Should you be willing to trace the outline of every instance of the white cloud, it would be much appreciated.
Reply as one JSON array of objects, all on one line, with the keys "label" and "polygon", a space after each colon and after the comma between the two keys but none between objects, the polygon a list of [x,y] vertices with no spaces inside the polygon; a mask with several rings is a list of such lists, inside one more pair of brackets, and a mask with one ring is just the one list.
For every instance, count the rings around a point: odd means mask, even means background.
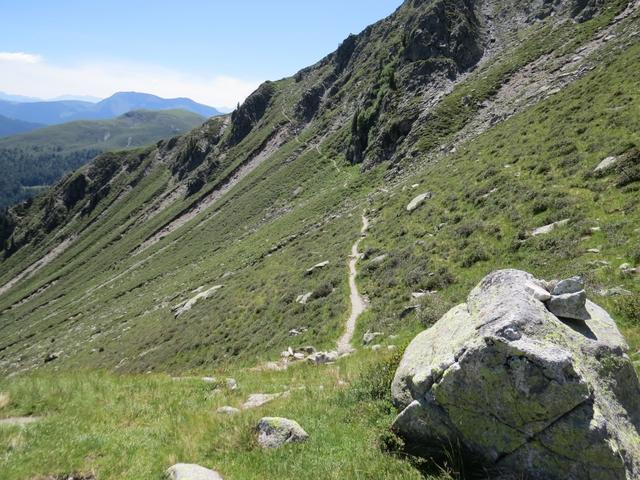
[{"label": "white cloud", "polygon": [[205,76],[188,74],[160,66],[126,62],[94,62],[71,66],[54,65],[42,60],[40,56],[21,53],[0,53],[0,90],[14,94],[44,98],[52,98],[68,94],[106,97],[118,91],[135,91],[149,93],[164,97],[188,97],[196,101],[223,108],[234,108],[238,102],[242,102],[259,84],[259,81],[241,79],[226,75]]},{"label": "white cloud", "polygon": [[38,63],[42,61],[42,57],[39,55],[30,54],[22,52],[0,52],[0,62],[15,62],[31,64]]}]

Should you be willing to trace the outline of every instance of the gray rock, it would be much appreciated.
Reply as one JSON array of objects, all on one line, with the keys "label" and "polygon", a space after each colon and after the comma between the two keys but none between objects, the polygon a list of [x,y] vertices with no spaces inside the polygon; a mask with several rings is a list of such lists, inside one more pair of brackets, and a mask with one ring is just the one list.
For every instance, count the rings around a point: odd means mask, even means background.
[{"label": "gray rock", "polygon": [[339,356],[338,352],[334,351],[328,352],[317,352],[312,354],[307,357],[307,361],[316,365],[326,364],[334,362],[338,360]]},{"label": "gray rock", "polygon": [[257,439],[258,443],[261,447],[270,449],[279,448],[288,443],[300,443],[306,441],[309,435],[304,430],[296,421],[277,417],[264,417],[259,422],[256,428],[257,434]]},{"label": "gray rock", "polygon": [[168,469],[165,473],[166,478],[173,480],[223,480],[223,477],[218,473],[198,465],[192,464],[176,464]]},{"label": "gray rock", "polygon": [[539,282],[529,274],[515,270],[503,270],[488,275],[470,294],[466,303],[453,308],[429,329],[418,335],[406,349],[392,384],[393,402],[401,411],[393,423],[393,430],[404,439],[408,447],[427,456],[442,454],[447,445],[455,444],[491,469],[505,470],[521,478],[578,480],[588,478],[611,480],[637,478],[640,471],[640,384],[627,352],[628,348],[614,321],[603,309],[587,300],[586,308],[592,318],[588,324],[563,322],[532,296],[526,285]]},{"label": "gray rock", "polygon": [[262,393],[250,394],[247,400],[242,406],[242,409],[247,409],[256,408],[261,406],[285,395],[284,393],[264,394]]},{"label": "gray rock", "polygon": [[612,287],[614,288],[599,290],[601,291],[597,292],[599,296],[607,297],[616,296],[630,296],[634,294],[632,292],[621,287]]},{"label": "gray rock", "polygon": [[296,298],[296,302],[300,304],[305,305],[309,300],[313,294],[313,292],[310,292],[300,295]]},{"label": "gray rock", "polygon": [[555,286],[552,292],[551,291],[552,295],[560,295],[573,293],[577,293],[584,290],[584,284],[582,278],[577,276],[571,278],[559,281]]},{"label": "gray rock", "polygon": [[316,352],[316,351],[315,347],[311,346],[302,346],[304,347],[300,347],[296,348],[295,352],[297,353],[312,354]]},{"label": "gray rock", "polygon": [[569,223],[569,219],[565,219],[560,221],[534,229],[531,233],[531,236],[537,236],[551,233],[556,229]]},{"label": "gray rock", "polygon": [[226,378],[225,383],[228,390],[236,390],[238,389],[238,385],[237,381],[233,378]]},{"label": "gray rock", "polygon": [[374,341],[376,338],[383,335],[383,333],[379,332],[375,332],[367,331],[363,336],[363,344],[367,345]]},{"label": "gray rock", "polygon": [[312,274],[315,270],[323,268],[329,265],[329,261],[323,261],[307,269],[305,273],[308,275]]},{"label": "gray rock", "polygon": [[370,262],[372,264],[378,264],[382,263],[386,259],[388,255],[386,254],[382,254],[371,259]]},{"label": "gray rock", "polygon": [[224,415],[230,415],[228,416],[234,415],[240,413],[240,410],[237,408],[229,406],[221,406],[223,407],[219,407],[216,411],[216,413]]},{"label": "gray rock", "polygon": [[538,301],[545,302],[551,299],[551,294],[544,288],[539,285],[532,283],[526,284],[526,287],[528,292]]},{"label": "gray rock", "polygon": [[568,293],[560,295],[553,295],[551,299],[547,302],[547,307],[549,311],[558,317],[570,319],[586,321],[591,318],[589,313],[586,308],[586,303],[587,299],[586,292],[583,290],[575,293]]},{"label": "gray rock", "polygon": [[594,172],[599,172],[607,170],[612,167],[617,163],[618,159],[618,158],[614,156],[610,156],[601,161],[598,165],[594,170]]},{"label": "gray rock", "polygon": [[413,198],[410,203],[406,206],[406,211],[411,212],[415,210],[419,207],[427,200],[432,198],[432,193],[430,192],[426,192]]},{"label": "gray rock", "polygon": [[378,344],[371,346],[371,350],[374,351],[378,351],[382,349],[382,345]]}]

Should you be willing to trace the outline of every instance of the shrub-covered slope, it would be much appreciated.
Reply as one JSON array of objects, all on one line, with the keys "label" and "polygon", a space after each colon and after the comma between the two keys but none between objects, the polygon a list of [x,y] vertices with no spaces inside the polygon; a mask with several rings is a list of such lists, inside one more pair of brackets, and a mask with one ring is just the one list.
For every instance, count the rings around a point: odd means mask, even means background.
[{"label": "shrub-covered slope", "polygon": [[[482,276],[495,267],[521,267],[541,277],[583,272],[593,293],[621,286],[632,295],[602,298],[615,312],[635,346],[638,290],[631,273],[620,273],[620,263],[638,263],[637,244],[638,98],[633,79],[638,75],[638,5],[625,2],[519,2],[414,0],[405,2],[394,15],[345,40],[337,51],[291,78],[265,83],[230,116],[215,118],[187,135],[140,150],[101,156],[34,200],[32,204],[17,206],[0,219],[0,236],[4,257],[0,266],[0,371],[11,372],[41,368],[104,367],[130,371],[177,370],[235,363],[251,365],[271,358],[291,343],[333,346],[348,315],[347,258],[358,233],[363,210],[371,221],[360,280],[371,305],[357,327],[410,332],[431,321]],[[179,316],[176,309],[203,290],[223,286]],[[532,229],[566,218],[569,222],[548,235],[530,236]],[[411,214],[404,208],[414,196],[429,191],[433,197]],[[617,159],[613,167],[593,174],[596,164],[610,155]],[[307,331],[292,340],[288,331],[302,327]],[[309,291],[314,294],[304,306],[296,299]],[[311,266],[327,261],[328,266],[306,273]],[[438,291],[415,300],[411,293]]]}]

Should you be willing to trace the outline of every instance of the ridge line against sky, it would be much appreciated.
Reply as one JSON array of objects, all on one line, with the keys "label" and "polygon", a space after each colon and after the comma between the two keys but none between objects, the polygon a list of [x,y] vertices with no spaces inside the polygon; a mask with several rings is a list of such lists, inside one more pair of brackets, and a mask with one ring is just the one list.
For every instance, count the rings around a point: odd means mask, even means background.
[{"label": "ridge line against sky", "polygon": [[52,98],[66,95],[106,97],[118,91],[139,91],[166,97],[188,97],[205,104],[228,109],[235,107],[263,81],[284,78],[317,61],[335,49],[343,39],[390,14],[401,4],[401,0],[326,0],[314,3],[286,0],[263,1],[249,0],[232,2],[195,0],[146,2],[115,0],[106,4],[73,0],[58,3],[41,0],[25,0],[18,2],[0,0],[0,90],[11,94],[42,98]]}]

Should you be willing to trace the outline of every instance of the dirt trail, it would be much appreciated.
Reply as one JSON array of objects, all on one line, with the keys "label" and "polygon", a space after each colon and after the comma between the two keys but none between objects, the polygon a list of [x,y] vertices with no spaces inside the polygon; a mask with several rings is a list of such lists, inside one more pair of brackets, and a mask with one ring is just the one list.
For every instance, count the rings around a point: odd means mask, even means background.
[{"label": "dirt trail", "polygon": [[345,331],[338,341],[337,346],[338,354],[347,353],[353,351],[351,343],[355,329],[358,317],[363,313],[367,306],[364,298],[359,294],[356,282],[357,270],[357,261],[361,258],[361,254],[358,250],[360,243],[364,237],[369,225],[368,219],[363,214],[362,219],[361,237],[353,244],[349,264],[349,284],[350,292],[351,312],[345,326]]}]

